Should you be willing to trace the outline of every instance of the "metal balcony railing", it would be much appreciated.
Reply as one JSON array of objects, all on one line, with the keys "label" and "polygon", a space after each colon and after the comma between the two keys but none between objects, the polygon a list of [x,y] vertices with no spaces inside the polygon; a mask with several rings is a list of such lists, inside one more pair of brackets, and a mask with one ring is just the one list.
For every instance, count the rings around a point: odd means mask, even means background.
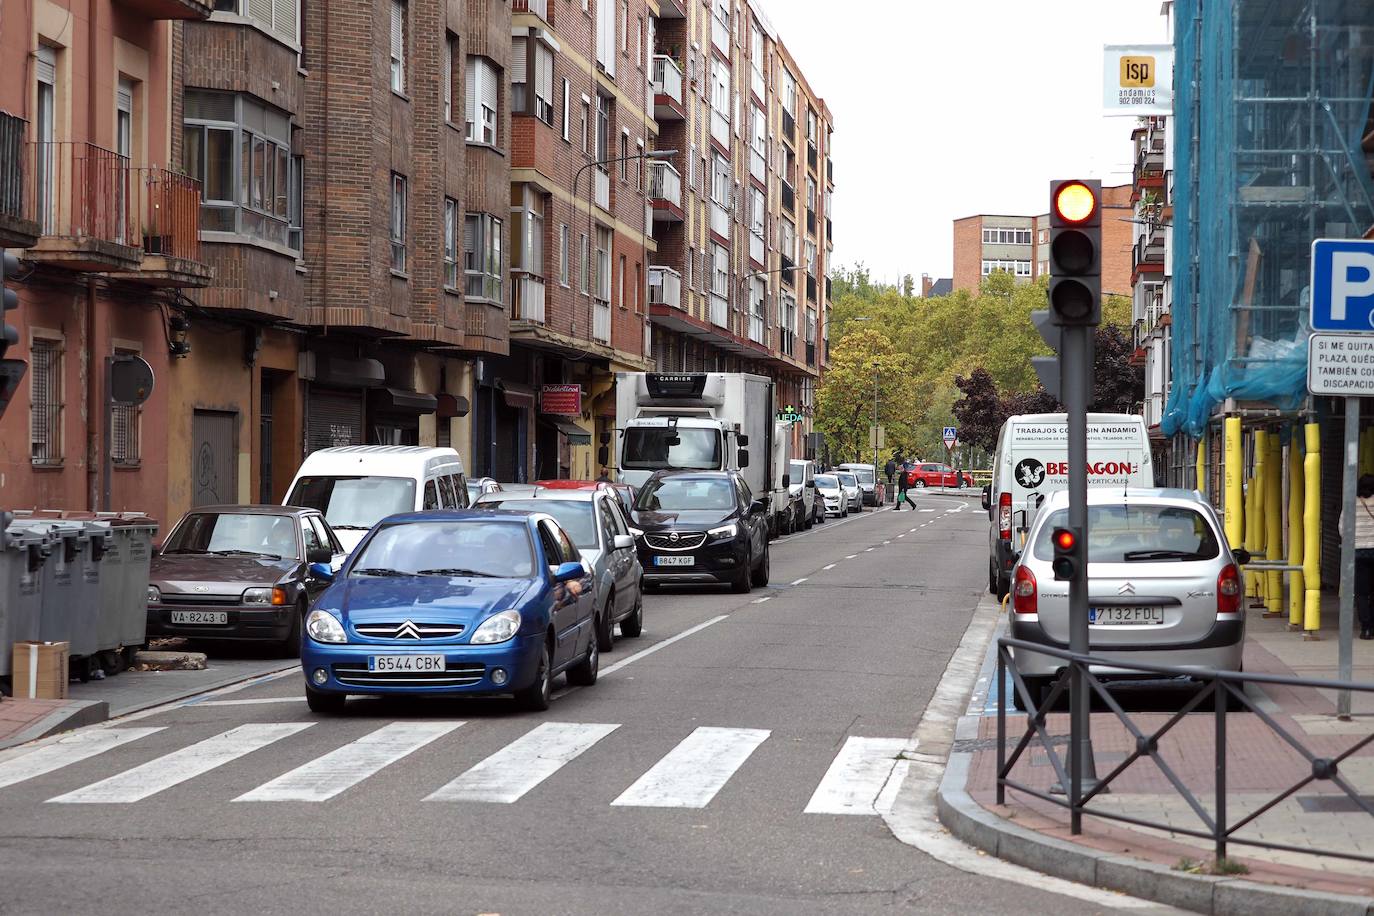
[{"label": "metal balcony railing", "polygon": [[761,182],[766,182],[766,161],[765,154],[757,149],[751,149],[750,158],[750,172],[751,176]]},{"label": "metal balcony railing", "polygon": [[611,308],[609,303],[597,302],[593,314],[593,338],[603,343],[611,343]]},{"label": "metal balcony railing", "polygon": [[32,194],[26,194],[25,179],[26,150],[25,137],[28,122],[24,119],[0,111],[0,215],[29,220],[34,219]]},{"label": "metal balcony railing", "polygon": [[648,277],[649,287],[648,291],[650,304],[667,306],[678,309],[682,308],[681,301],[681,274],[674,269],[662,266],[650,266]]},{"label": "metal balcony railing", "polygon": [[610,189],[611,185],[609,173],[599,168],[593,169],[594,197],[596,205],[607,211],[610,209]]},{"label": "metal balcony railing", "polygon": [[711,15],[712,29],[712,44],[719,50],[728,56],[730,52],[730,24],[728,19],[722,20],[718,15]]},{"label": "metal balcony railing", "polygon": [[683,73],[676,63],[671,57],[664,55],[654,55],[652,75],[655,95],[664,95],[681,105],[683,101]]},{"label": "metal balcony railing", "polygon": [[131,198],[131,172],[127,157],[89,143],[74,141],[35,141],[28,144],[33,166],[28,178],[42,235],[70,239],[92,239],[139,248]]},{"label": "metal balcony railing", "polygon": [[512,320],[522,320],[543,324],[546,319],[546,289],[544,279],[528,274],[517,274],[512,277],[513,283]]},{"label": "metal balcony railing", "polygon": [[728,304],[728,300],[722,296],[713,293],[710,297],[709,309],[711,322],[717,326],[725,328],[729,326]]},{"label": "metal balcony railing", "polygon": [[512,9],[515,12],[528,12],[539,16],[546,21],[550,21],[549,12],[550,5],[549,0],[513,0]]},{"label": "metal balcony railing", "polygon": [[682,202],[682,188],[681,175],[669,161],[653,162],[651,166],[648,197],[653,200],[661,200],[681,209]]},{"label": "metal balcony railing", "polygon": [[814,172],[818,170],[818,152],[816,146],[808,139],[807,148],[807,160],[809,169]]},{"label": "metal balcony railing", "polygon": [[134,211],[139,227],[134,239],[143,249],[145,254],[171,257],[191,261],[201,261],[199,232],[201,189],[200,182],[183,174],[156,167],[140,167],[132,170],[134,178],[132,184],[136,197]]},{"label": "metal balcony railing", "polygon": [[794,116],[784,108],[782,115],[782,122],[784,138],[795,146],[795,134],[796,126]]}]

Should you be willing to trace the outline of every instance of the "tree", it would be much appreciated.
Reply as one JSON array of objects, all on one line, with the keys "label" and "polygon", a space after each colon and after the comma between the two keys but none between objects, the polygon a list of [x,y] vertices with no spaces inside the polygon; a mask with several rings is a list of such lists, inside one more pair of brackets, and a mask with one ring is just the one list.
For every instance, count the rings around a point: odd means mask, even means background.
[{"label": "tree", "polygon": [[979,367],[967,376],[955,376],[954,383],[964,396],[953,404],[952,411],[958,422],[960,438],[963,442],[991,452],[995,447],[1000,428],[1005,419],[1002,400],[999,396],[995,382],[986,369]]},{"label": "tree", "polygon": [[1095,337],[1094,388],[1091,409],[1106,412],[1128,412],[1144,398],[1144,369],[1131,364],[1133,349],[1130,341],[1120,327],[1105,325],[1098,329]]},{"label": "tree", "polygon": [[849,332],[832,349],[831,362],[824,384],[818,393],[815,427],[825,435],[834,455],[856,460],[871,459],[869,431],[873,419],[875,374],[879,407],[879,421],[886,429],[887,451],[911,446],[912,405],[909,384],[915,368],[909,356],[897,350],[889,339],[877,330],[866,328]]}]

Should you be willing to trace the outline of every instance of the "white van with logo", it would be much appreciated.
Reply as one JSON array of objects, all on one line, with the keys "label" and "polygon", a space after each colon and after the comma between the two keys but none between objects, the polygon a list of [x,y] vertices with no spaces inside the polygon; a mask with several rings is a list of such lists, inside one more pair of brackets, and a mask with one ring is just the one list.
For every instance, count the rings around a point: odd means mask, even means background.
[{"label": "white van with logo", "polygon": [[[1067,489],[1068,478],[1066,413],[1011,416],[1004,424],[999,435],[993,466],[992,484],[984,490],[984,505],[990,516],[989,590],[1002,599],[1010,589],[1010,574],[1041,502],[1051,493]],[[1143,418],[1139,415],[1089,413],[1087,434],[1088,487],[1152,488],[1155,484],[1148,435]]]},{"label": "white van with logo", "polygon": [[307,456],[298,471],[283,504],[321,510],[347,552],[351,552],[375,523],[390,515],[424,510],[465,508],[470,504],[461,456],[454,449],[404,446],[354,446],[320,449]]}]

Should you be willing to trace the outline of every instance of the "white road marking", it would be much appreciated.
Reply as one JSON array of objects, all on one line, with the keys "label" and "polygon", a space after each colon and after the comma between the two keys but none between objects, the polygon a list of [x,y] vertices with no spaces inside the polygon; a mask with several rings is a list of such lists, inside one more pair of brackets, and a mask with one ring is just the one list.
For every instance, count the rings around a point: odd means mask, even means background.
[{"label": "white road marking", "polygon": [[277,724],[247,724],[230,730],[80,789],[48,800],[52,803],[131,803],[139,801],[207,772],[263,747],[310,727],[313,723],[281,723]]},{"label": "white road marking", "polygon": [[327,800],[466,723],[457,722],[392,722],[354,741],[284,774],[234,799],[235,802],[272,801],[322,802]]},{"label": "white road marking", "polygon": [[823,571],[827,571],[835,568],[837,564],[833,563],[827,565],[823,567]]},{"label": "white road marking", "polygon": [[897,536],[899,538],[903,538],[905,537],[907,533],[902,533]]},{"label": "white road marking", "polygon": [[548,722],[542,724],[493,754],[427,797],[426,801],[466,801],[510,804],[516,801],[616,729],[619,724],[589,724]]},{"label": "white road marking", "polygon": [[887,545],[891,544],[892,540],[884,540],[882,545]]},{"label": "white road marking", "polygon": [[771,731],[759,729],[699,727],[680,743],[610,804],[617,806],[704,808],[760,744],[769,737]]},{"label": "white road marking", "polygon": [[803,813],[850,815],[878,815],[877,803],[903,753],[915,751],[915,743],[909,739],[849,737],[813,793]]},{"label": "white road marking", "polygon": [[877,547],[868,547],[870,548],[866,548],[864,552],[870,552],[874,551]]},{"label": "white road marking", "polygon": [[750,603],[755,604],[759,604],[764,603],[772,599],[773,596],[770,595],[755,599]]},{"label": "white road marking", "polygon": [[934,513],[935,511],[936,510],[929,508],[925,508],[927,509],[920,509],[919,511],[923,513]]},{"label": "white road marking", "polygon": [[847,560],[849,559],[853,559],[857,557],[857,553],[852,555],[848,555],[844,558]]},{"label": "white road marking", "polygon": [[28,780],[92,757],[122,745],[162,730],[163,727],[142,727],[126,729],[105,728],[69,734],[52,743],[42,745],[0,762],[0,788]]},{"label": "white road marking", "polygon": [[688,637],[728,618],[729,615],[719,615],[694,626],[658,643],[632,655],[608,667],[601,669],[600,676],[604,677],[613,673],[640,659],[656,652],[678,641]]},{"label": "white road marking", "polygon": [[304,695],[298,696],[260,698],[252,699],[220,700],[205,701],[197,705],[206,706],[241,706],[280,703],[298,703],[306,701]]},{"label": "white road marking", "polygon": [[796,586],[808,581],[808,577],[803,577],[795,580],[790,583],[791,586]]}]

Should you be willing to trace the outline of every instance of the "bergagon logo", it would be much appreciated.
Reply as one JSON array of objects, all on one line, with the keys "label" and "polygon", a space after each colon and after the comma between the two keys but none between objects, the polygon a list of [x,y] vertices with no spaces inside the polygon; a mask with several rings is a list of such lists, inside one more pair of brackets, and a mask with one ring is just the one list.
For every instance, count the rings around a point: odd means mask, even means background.
[{"label": "bergagon logo", "polygon": [[1032,489],[1041,485],[1045,477],[1045,466],[1039,461],[1033,458],[1026,458],[1019,462],[1014,471],[1017,482],[1024,488]]}]

